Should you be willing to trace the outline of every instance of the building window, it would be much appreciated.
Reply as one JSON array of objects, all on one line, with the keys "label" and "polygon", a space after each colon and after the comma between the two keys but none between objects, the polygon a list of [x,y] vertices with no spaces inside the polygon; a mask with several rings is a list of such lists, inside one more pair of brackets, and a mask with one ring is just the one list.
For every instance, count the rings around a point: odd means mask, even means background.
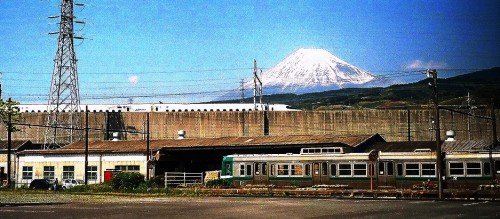
[{"label": "building window", "polygon": [[63,174],[62,178],[63,180],[68,179],[74,179],[74,166],[63,166]]},{"label": "building window", "polygon": [[464,164],[462,162],[456,163],[450,162],[449,165],[449,169],[450,175],[457,176],[464,176]]},{"label": "building window", "polygon": [[23,166],[22,171],[22,179],[32,179],[33,177],[33,167],[31,166]]},{"label": "building window", "polygon": [[53,180],[55,175],[54,172],[55,169],[54,166],[44,166],[43,178],[45,179],[52,180]]},{"label": "building window", "polygon": [[430,176],[435,177],[436,175],[436,164],[434,163],[423,163],[421,164],[422,168],[422,176]]},{"label": "building window", "polygon": [[417,163],[405,163],[405,175],[408,176],[419,176],[419,164]]},{"label": "building window", "polygon": [[480,176],[481,174],[481,163],[479,162],[467,162],[466,165],[466,174],[469,175],[473,175]]},{"label": "building window", "polygon": [[115,166],[115,169],[128,172],[139,172],[140,170],[140,169],[139,165],[119,165]]},{"label": "building window", "polygon": [[338,166],[339,177],[340,176],[351,176],[352,174],[351,164],[347,163],[348,164],[344,163],[340,163]]},{"label": "building window", "polygon": [[353,166],[354,176],[367,176],[367,167],[366,163],[355,163]]},{"label": "building window", "polygon": [[93,181],[97,180],[97,176],[98,174],[97,170],[97,166],[88,166],[88,172],[87,170],[88,180],[95,180]]}]

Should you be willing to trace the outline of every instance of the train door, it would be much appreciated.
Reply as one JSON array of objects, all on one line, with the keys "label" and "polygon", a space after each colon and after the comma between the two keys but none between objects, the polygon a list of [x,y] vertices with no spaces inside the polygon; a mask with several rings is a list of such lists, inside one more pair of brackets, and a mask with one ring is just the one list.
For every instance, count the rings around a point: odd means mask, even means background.
[{"label": "train door", "polygon": [[268,184],[269,180],[268,169],[268,164],[265,162],[255,162],[254,165],[254,184]]},{"label": "train door", "polygon": [[395,181],[394,161],[379,161],[378,166],[378,172],[375,173],[378,175],[377,182],[378,180],[378,186],[381,187],[394,187],[396,186]]},{"label": "train door", "polygon": [[313,183],[314,185],[319,184],[324,184],[328,183],[329,180],[328,175],[328,170],[327,166],[328,166],[326,162],[315,162],[312,164],[313,174]]}]

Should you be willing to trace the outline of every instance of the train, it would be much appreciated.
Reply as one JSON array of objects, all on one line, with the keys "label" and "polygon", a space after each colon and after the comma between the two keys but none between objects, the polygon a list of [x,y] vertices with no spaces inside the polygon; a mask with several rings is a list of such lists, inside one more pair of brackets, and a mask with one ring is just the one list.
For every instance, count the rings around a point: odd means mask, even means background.
[{"label": "train", "polygon": [[[196,111],[200,112],[203,111],[207,112],[220,111],[299,111],[285,104],[267,104],[259,103],[255,104],[251,103],[154,103],[152,104],[94,104],[80,105],[80,111],[83,112],[87,109],[91,112],[191,112]],[[29,113],[37,113],[48,112],[49,106],[45,104],[20,104],[16,106],[20,112]],[[58,108],[63,112],[65,111],[66,105],[62,105]]]},{"label": "train", "polygon": [[[242,187],[250,185],[271,185],[279,187],[295,186],[300,187],[310,187],[321,186],[337,188],[370,189],[392,188],[405,189],[426,188],[437,187],[438,180],[437,176],[436,153],[427,149],[410,152],[394,152],[372,151],[368,153],[346,153],[342,147],[327,147],[325,148],[302,148],[299,154],[239,154],[224,156],[222,161],[221,178],[226,180],[235,187]],[[443,155],[443,185],[447,188],[473,189],[479,186],[499,182],[500,170],[500,153],[482,153],[456,152]]]}]

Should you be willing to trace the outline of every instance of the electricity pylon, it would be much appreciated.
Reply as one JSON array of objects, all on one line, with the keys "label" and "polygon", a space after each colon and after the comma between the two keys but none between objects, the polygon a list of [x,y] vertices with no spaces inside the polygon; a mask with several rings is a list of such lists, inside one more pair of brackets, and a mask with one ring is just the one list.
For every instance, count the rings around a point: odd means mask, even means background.
[{"label": "electricity pylon", "polygon": [[[73,12],[74,5],[73,0],[61,0],[60,10],[60,16],[52,16],[48,18],[60,18],[59,27],[59,31],[48,34],[59,34],[58,41],[58,47],[54,61],[54,66],[48,102],[48,114],[47,123],[48,127],[45,132],[45,136],[44,149],[55,149],[71,143],[81,138],[80,123],[80,100],[77,69],[77,61],[74,49],[74,39],[82,39],[84,38],[75,36],[73,23],[84,23],[80,21],[76,21]],[[84,6],[81,4],[75,4],[78,6]]]}]

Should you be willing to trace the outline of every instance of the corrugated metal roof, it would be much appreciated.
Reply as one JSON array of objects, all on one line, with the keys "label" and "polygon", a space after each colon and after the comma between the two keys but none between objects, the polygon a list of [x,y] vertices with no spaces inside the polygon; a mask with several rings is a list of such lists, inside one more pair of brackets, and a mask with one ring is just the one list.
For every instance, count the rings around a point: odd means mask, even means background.
[{"label": "corrugated metal roof", "polygon": [[[377,150],[387,152],[411,152],[416,150],[414,149],[429,149],[434,152],[436,148],[436,141],[407,141],[405,142],[379,142],[374,144],[366,149],[365,148],[365,152],[368,152],[372,150]],[[491,141],[481,140],[475,140],[467,141],[444,141],[441,146],[442,152],[461,152],[466,151],[470,152],[477,151],[486,151],[491,144]]]},{"label": "corrugated metal roof", "polygon": [[[12,140],[11,143],[11,150],[16,151],[14,150],[18,150],[21,147],[26,144],[30,144],[32,143],[28,140]],[[0,141],[0,150],[4,150],[7,151],[8,149],[8,142],[6,141]]]},{"label": "corrugated metal roof", "polygon": [[[336,144],[340,144],[349,147],[355,147],[373,137],[379,135],[336,136],[338,135],[302,135],[280,136],[239,137],[206,138],[200,139],[176,139],[150,140],[150,150],[154,151],[159,149],[180,148],[215,148],[237,146],[237,147],[256,146],[274,146],[305,145]],[[145,152],[146,148],[146,141],[142,140],[137,140],[133,141],[93,141],[89,143],[89,151],[92,153],[120,153]],[[85,142],[77,142],[63,148],[55,150],[33,151],[26,151],[23,153],[54,153],[58,154],[67,153],[83,153],[85,148]]]},{"label": "corrugated metal roof", "polygon": [[484,151],[488,150],[489,146],[491,145],[491,141],[481,140],[463,140],[459,141],[445,141],[442,145],[442,151],[445,152],[470,151]]},{"label": "corrugated metal roof", "polygon": [[406,141],[404,142],[378,142],[367,148],[364,152],[368,152],[372,150],[376,150],[386,152],[412,152],[416,150],[417,149],[431,149],[431,151],[435,151],[435,144],[437,144],[433,141]]}]

